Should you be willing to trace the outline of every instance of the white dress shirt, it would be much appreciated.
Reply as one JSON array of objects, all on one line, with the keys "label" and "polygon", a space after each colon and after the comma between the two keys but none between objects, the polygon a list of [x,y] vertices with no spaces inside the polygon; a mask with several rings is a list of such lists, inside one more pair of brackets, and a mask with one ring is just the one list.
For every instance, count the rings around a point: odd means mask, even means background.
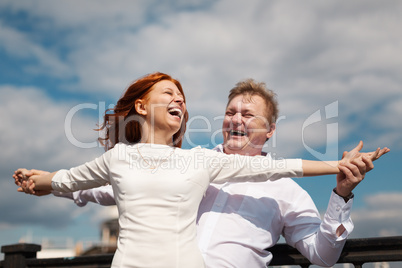
[{"label": "white dress shirt", "polygon": [[[272,254],[266,249],[276,244],[281,235],[285,238],[286,243],[296,248],[313,263],[322,266],[331,266],[338,260],[347,237],[353,229],[353,224],[350,218],[350,212],[353,201],[349,199],[348,204],[339,196],[332,192],[327,210],[322,221],[318,212],[310,196],[299,185],[289,178],[264,182],[254,182],[215,184],[210,185],[200,205],[197,221],[198,244],[208,268],[224,267],[251,268],[257,268],[266,267],[272,259]],[[346,230],[339,238],[336,234],[336,230],[342,223]],[[218,146],[215,150],[222,151],[222,146]]]}]

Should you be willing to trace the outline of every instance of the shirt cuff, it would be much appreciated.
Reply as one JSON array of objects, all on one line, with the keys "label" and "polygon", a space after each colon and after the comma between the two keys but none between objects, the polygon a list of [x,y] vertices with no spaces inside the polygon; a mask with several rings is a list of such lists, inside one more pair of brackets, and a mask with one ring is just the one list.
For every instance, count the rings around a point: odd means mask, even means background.
[{"label": "shirt cuff", "polygon": [[82,207],[84,206],[89,202],[83,198],[81,198],[80,193],[82,191],[71,192],[67,192],[69,193],[54,191],[53,189],[52,194],[57,197],[61,197],[69,199],[74,201],[74,202],[77,206]]},{"label": "shirt cuff", "polygon": [[70,192],[65,190],[61,187],[61,183],[62,177],[65,173],[67,170],[62,169],[55,173],[52,179],[51,185],[54,192]]},{"label": "shirt cuff", "polygon": [[[280,168],[286,168],[288,171],[285,177],[295,177],[299,178],[303,177],[303,168],[302,159],[283,159],[279,160],[275,160],[275,167]],[[283,177],[285,176],[281,176],[281,178]]]},{"label": "shirt cuff", "polygon": [[[323,223],[321,227],[323,232],[337,241],[341,241],[347,238],[354,228],[354,225],[350,217],[352,205],[353,205],[353,198],[349,200],[345,204],[344,198],[331,191],[331,195],[327,210],[324,216]],[[345,230],[339,238],[336,234],[336,231],[340,225],[344,225]]]},{"label": "shirt cuff", "polygon": [[51,192],[54,196],[58,197],[62,197],[70,199],[73,199],[73,195],[70,191],[69,193],[60,192],[52,190]]},{"label": "shirt cuff", "polygon": [[70,175],[69,170],[64,169],[60,169],[62,170],[57,171],[53,177],[52,180],[51,185],[53,190],[61,192],[72,192],[80,190],[77,185],[77,182],[74,181],[70,179],[69,178]]},{"label": "shirt cuff", "polygon": [[83,192],[81,191],[76,191],[72,193],[73,195],[73,199],[76,205],[80,207],[86,206],[85,205],[89,202],[84,198],[83,198],[81,194]]},{"label": "shirt cuff", "polygon": [[[350,199],[354,198],[354,194],[352,192],[346,197],[341,196],[344,200],[346,204]],[[333,192],[339,196],[340,196],[336,191],[336,186],[333,190]]]}]

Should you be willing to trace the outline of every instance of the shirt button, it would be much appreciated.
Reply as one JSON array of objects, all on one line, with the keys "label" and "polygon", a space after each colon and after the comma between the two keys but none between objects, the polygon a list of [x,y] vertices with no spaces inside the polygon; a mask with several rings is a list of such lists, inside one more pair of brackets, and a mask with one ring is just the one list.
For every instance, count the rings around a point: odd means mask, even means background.
[{"label": "shirt button", "polygon": [[336,207],[336,211],[340,211],[342,209],[340,208],[342,207],[338,206]]}]

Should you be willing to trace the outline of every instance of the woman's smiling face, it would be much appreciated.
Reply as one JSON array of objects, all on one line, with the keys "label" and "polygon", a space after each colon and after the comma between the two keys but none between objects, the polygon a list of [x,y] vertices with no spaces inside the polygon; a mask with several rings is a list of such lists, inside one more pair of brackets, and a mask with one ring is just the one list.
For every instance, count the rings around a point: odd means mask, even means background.
[{"label": "woman's smiling face", "polygon": [[179,130],[186,111],[186,106],[183,95],[175,84],[168,80],[162,80],[154,85],[145,98],[143,110],[139,113],[145,116],[147,122],[153,129],[155,133],[160,131],[169,133],[171,136]]}]

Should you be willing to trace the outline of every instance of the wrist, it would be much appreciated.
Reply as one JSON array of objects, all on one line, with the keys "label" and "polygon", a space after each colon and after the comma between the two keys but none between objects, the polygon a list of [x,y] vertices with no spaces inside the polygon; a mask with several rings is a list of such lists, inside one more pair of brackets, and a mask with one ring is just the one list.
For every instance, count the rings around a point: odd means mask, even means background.
[{"label": "wrist", "polygon": [[349,194],[345,195],[341,195],[341,194],[337,192],[336,187],[333,190],[333,192],[344,199],[345,203],[346,203],[355,196],[354,195],[351,191]]}]

